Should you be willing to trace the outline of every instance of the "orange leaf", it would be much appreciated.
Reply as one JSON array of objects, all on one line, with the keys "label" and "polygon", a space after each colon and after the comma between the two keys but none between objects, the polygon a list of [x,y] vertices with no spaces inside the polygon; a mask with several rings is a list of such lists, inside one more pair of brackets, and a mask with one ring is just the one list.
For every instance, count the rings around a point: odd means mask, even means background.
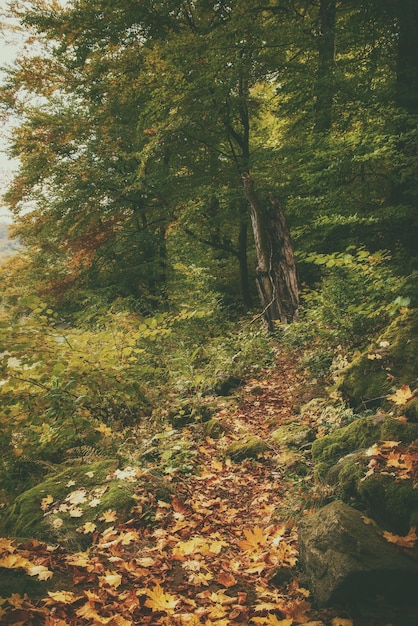
[{"label": "orange leaf", "polygon": [[416,531],[416,526],[412,526],[407,536],[398,536],[386,531],[383,534],[383,535],[387,541],[395,544],[399,546],[409,548],[413,548],[418,538]]},{"label": "orange leaf", "polygon": [[237,584],[237,581],[233,575],[229,573],[223,572],[219,573],[214,580],[221,585],[226,588],[229,588]]}]

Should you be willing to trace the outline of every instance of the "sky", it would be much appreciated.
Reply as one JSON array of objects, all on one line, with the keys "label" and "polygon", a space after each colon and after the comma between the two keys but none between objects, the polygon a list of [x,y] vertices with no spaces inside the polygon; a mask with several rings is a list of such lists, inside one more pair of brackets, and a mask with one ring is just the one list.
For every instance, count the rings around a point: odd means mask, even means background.
[{"label": "sky", "polygon": [[[9,142],[8,137],[11,131],[10,126],[0,122],[0,196],[4,193],[13,176],[13,172],[17,169],[17,162],[10,159],[6,154]],[[1,68],[5,65],[12,63],[19,49],[22,44],[17,35],[9,32],[0,26],[0,82],[4,81],[4,73]],[[0,202],[0,221],[13,221],[6,208]],[[0,23],[4,22],[3,16],[1,15],[6,8],[8,3],[6,0],[0,0]]]}]

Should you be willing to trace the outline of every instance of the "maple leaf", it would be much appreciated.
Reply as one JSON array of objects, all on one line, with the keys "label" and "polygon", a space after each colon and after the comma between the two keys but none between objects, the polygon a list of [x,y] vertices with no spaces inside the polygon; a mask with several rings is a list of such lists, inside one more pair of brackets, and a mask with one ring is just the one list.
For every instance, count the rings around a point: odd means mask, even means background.
[{"label": "maple leaf", "polygon": [[66,496],[65,501],[71,504],[72,505],[76,505],[87,502],[87,496],[86,491],[84,488],[82,488],[75,490]]},{"label": "maple leaf", "polygon": [[152,609],[152,611],[156,612],[160,611],[167,612],[172,612],[178,603],[180,601],[170,594],[164,592],[161,586],[158,584],[152,589],[146,589],[145,592],[148,598],[145,602],[145,606]]},{"label": "maple leaf", "polygon": [[252,530],[244,529],[244,533],[247,539],[239,541],[238,540],[238,544],[244,551],[252,553],[256,552],[260,552],[260,548],[267,546],[267,541],[263,531],[258,525]]},{"label": "maple leaf", "polygon": [[27,559],[17,554],[9,554],[0,558],[0,567],[8,569],[13,569],[22,568],[26,569],[27,567],[32,566],[32,563]]},{"label": "maple leaf", "polygon": [[404,405],[412,398],[414,394],[408,385],[403,385],[401,388],[397,389],[394,393],[387,396],[388,399],[392,401],[397,405]]},{"label": "maple leaf", "polygon": [[94,429],[105,437],[110,437],[112,434],[112,429],[108,426],[103,423],[100,423],[98,427],[97,427]]},{"label": "maple leaf", "polygon": [[72,604],[79,600],[83,596],[76,596],[73,592],[69,591],[55,591],[57,592],[48,591],[48,595],[52,598],[53,601],[65,604]]},{"label": "maple leaf", "polygon": [[14,542],[6,538],[0,538],[0,549],[1,551],[14,552],[16,549]]},{"label": "maple leaf", "polygon": [[70,517],[77,518],[82,516],[83,514],[83,510],[78,507],[74,507],[69,510],[69,513]]},{"label": "maple leaf", "polygon": [[41,510],[45,511],[49,508],[53,501],[54,500],[52,495],[49,495],[41,499]]},{"label": "maple leaf", "polygon": [[37,576],[39,581],[40,580],[47,580],[51,578],[52,578],[53,574],[48,568],[42,565],[32,566],[34,565],[31,566],[26,568],[26,572],[31,576]]},{"label": "maple leaf", "polygon": [[86,534],[88,534],[93,532],[97,529],[96,524],[95,524],[91,522],[86,522],[81,528],[83,533]]},{"label": "maple leaf", "polygon": [[398,536],[391,533],[387,531],[384,532],[383,535],[387,541],[395,544],[402,547],[409,548],[414,548],[415,543],[418,539],[416,532],[416,526],[412,526],[407,536]]},{"label": "maple leaf", "polygon": [[113,522],[117,520],[117,515],[116,511],[109,509],[108,510],[104,512],[102,516],[98,519],[101,521],[105,521],[103,522],[109,523]]},{"label": "maple leaf", "polygon": [[119,587],[122,581],[122,576],[118,573],[109,571],[105,571],[105,576],[100,577],[100,579],[99,579],[101,583],[105,583],[110,586],[115,588]]}]

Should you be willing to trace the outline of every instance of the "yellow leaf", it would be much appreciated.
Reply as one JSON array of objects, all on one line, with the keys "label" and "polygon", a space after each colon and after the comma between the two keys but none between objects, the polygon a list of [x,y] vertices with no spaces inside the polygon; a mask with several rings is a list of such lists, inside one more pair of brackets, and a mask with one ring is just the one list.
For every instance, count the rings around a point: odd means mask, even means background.
[{"label": "yellow leaf", "polygon": [[387,396],[388,399],[393,401],[397,405],[404,405],[412,398],[414,394],[408,385],[404,385],[398,389],[392,394]]},{"label": "yellow leaf", "polygon": [[79,600],[83,596],[76,596],[73,592],[69,591],[60,591],[54,592],[48,591],[48,594],[55,602],[59,602],[65,604],[71,604]]},{"label": "yellow leaf", "polygon": [[78,507],[75,507],[71,509],[70,508],[69,513],[70,517],[77,518],[82,516],[83,514],[83,510]]},{"label": "yellow leaf", "polygon": [[103,423],[98,424],[100,425],[94,429],[105,437],[110,437],[112,434],[112,429],[108,426]]},{"label": "yellow leaf", "polygon": [[94,523],[90,522],[86,522],[82,527],[83,531],[84,534],[88,534],[93,532],[96,530],[96,526]]},{"label": "yellow leaf", "polygon": [[122,581],[122,576],[116,572],[106,571],[105,576],[100,577],[100,581],[109,585],[115,588],[119,587]]},{"label": "yellow leaf", "polygon": [[179,600],[173,596],[169,594],[164,592],[161,586],[157,584],[153,589],[146,589],[145,592],[148,598],[144,604],[151,609],[156,612],[161,611],[168,612],[172,612],[176,606]]},{"label": "yellow leaf", "polygon": [[7,569],[26,568],[33,564],[27,559],[20,556],[16,554],[9,554],[0,558],[0,567],[7,568]]},{"label": "yellow leaf", "polygon": [[41,508],[44,512],[45,511],[49,508],[50,505],[53,501],[54,500],[52,495],[48,495],[41,500]]},{"label": "yellow leaf", "polygon": [[26,572],[31,576],[37,576],[39,581],[40,580],[47,580],[53,577],[53,572],[49,571],[47,567],[40,565],[36,566],[27,567]]},{"label": "yellow leaf", "polygon": [[106,511],[105,511],[101,517],[98,519],[101,521],[105,521],[106,523],[110,523],[116,521],[117,519],[117,515],[116,511],[110,509]]},{"label": "yellow leaf", "polygon": [[244,533],[247,539],[238,541],[238,545],[245,551],[250,552],[260,552],[260,548],[266,547],[267,543],[266,538],[264,535],[263,531],[260,527],[256,526],[254,530],[250,530],[244,529]]}]

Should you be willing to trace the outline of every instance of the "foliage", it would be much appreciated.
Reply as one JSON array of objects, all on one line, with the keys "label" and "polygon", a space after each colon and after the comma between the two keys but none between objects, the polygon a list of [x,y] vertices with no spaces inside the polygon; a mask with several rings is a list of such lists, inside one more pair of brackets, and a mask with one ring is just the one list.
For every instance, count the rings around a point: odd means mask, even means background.
[{"label": "foliage", "polygon": [[338,353],[343,354],[346,358],[356,350],[361,349],[386,327],[395,313],[405,309],[412,302],[409,297],[403,296],[408,289],[405,279],[396,275],[389,267],[387,253],[371,253],[364,249],[355,251],[350,247],[346,252],[330,254],[310,254],[302,260],[315,263],[323,268],[323,276],[316,289],[306,289],[304,296],[304,312],[300,322],[287,330],[284,336],[286,344],[306,347],[306,359],[314,374],[322,376],[327,375]]}]

